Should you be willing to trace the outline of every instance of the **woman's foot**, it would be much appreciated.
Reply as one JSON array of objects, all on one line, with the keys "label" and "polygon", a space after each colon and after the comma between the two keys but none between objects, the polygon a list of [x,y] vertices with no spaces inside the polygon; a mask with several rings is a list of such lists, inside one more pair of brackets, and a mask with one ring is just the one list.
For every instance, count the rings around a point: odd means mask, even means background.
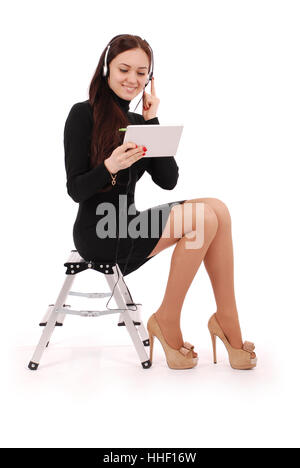
[{"label": "woman's foot", "polygon": [[[155,313],[155,317],[158,323],[164,338],[168,345],[173,348],[177,350],[184,346],[186,342],[184,342],[180,328],[177,324],[170,322],[170,320],[166,320],[164,315],[158,311]],[[199,355],[193,350],[193,357],[197,357]]]},{"label": "woman's foot", "polygon": [[192,369],[197,365],[198,361],[198,357],[193,358],[193,346],[188,343],[184,346],[177,350],[169,346],[164,337],[154,313],[152,314],[147,323],[147,328],[149,336],[150,350],[150,360],[153,364],[153,356],[154,338],[156,337],[160,342],[163,348],[168,366],[169,368],[174,369],[180,370],[187,369]]},{"label": "woman's foot", "polygon": [[[216,311],[216,317],[218,322],[230,344],[234,348],[239,349],[243,349],[243,344],[241,331],[237,312],[233,313],[224,313],[222,310],[222,313]],[[256,355],[253,351],[251,354],[251,358],[255,359]]]}]

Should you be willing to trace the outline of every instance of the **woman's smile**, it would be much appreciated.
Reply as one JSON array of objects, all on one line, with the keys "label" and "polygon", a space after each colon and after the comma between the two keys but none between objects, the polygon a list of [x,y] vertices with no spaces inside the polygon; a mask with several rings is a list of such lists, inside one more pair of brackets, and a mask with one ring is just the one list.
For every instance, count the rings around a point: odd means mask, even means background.
[{"label": "woman's smile", "polygon": [[136,87],[131,87],[124,85],[122,85],[128,93],[132,93],[138,88]]}]

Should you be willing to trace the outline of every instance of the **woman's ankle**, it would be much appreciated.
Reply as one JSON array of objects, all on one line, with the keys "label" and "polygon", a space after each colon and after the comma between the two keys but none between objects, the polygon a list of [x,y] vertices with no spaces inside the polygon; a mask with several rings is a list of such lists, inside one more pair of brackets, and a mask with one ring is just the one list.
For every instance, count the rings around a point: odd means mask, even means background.
[{"label": "woman's ankle", "polygon": [[168,345],[175,349],[178,349],[183,346],[183,339],[178,320],[174,320],[174,317],[169,317],[166,313],[159,309],[155,314],[155,317],[161,329],[163,335]]},{"label": "woman's ankle", "polygon": [[231,314],[229,311],[223,311],[217,310],[216,315],[217,320],[232,347],[239,349],[242,348],[243,344],[241,331],[237,312],[232,310]]}]

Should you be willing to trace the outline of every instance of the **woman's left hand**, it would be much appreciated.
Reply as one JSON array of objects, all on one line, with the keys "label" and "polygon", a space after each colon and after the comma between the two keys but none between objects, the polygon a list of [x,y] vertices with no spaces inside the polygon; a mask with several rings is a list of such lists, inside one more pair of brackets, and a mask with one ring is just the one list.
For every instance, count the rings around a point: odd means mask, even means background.
[{"label": "woman's left hand", "polygon": [[146,93],[144,89],[143,96],[143,116],[146,121],[151,119],[157,116],[157,111],[160,101],[158,97],[156,95],[154,85],[154,77],[152,77],[151,82],[151,94]]}]

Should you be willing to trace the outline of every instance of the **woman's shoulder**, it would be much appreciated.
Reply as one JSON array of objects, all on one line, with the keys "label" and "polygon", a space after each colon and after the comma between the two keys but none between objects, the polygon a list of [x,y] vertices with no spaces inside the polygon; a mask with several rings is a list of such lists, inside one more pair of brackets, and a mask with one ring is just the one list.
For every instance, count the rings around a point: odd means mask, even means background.
[{"label": "woman's shoulder", "polygon": [[92,113],[92,108],[88,99],[85,101],[77,102],[71,106],[67,119],[67,121],[71,121],[78,125],[83,124],[92,124],[93,120]]},{"label": "woman's shoulder", "polygon": [[88,99],[84,101],[78,102],[72,105],[70,111],[70,112],[81,115],[88,114],[92,114],[92,108]]}]

